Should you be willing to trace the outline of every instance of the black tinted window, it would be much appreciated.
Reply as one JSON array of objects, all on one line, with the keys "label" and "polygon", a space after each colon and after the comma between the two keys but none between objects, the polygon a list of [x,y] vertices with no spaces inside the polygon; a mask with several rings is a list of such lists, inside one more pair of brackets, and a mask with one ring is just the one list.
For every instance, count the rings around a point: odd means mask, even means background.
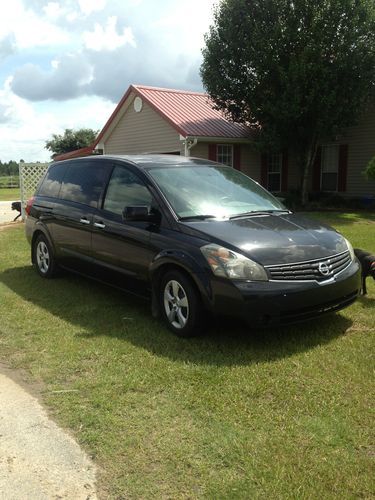
[{"label": "black tinted window", "polygon": [[58,164],[56,165],[52,165],[49,169],[37,193],[42,196],[54,197],[58,197],[62,181],[67,168],[66,164]]},{"label": "black tinted window", "polygon": [[88,205],[93,207],[97,207],[99,198],[102,190],[105,177],[105,168],[97,161],[95,162],[81,162],[69,165],[65,176],[60,194],[60,198]]},{"label": "black tinted window", "polygon": [[127,206],[151,206],[152,202],[152,196],[143,182],[137,176],[127,169],[120,167],[116,167],[113,172],[108,186],[103,208],[114,213],[121,215],[126,205]]}]

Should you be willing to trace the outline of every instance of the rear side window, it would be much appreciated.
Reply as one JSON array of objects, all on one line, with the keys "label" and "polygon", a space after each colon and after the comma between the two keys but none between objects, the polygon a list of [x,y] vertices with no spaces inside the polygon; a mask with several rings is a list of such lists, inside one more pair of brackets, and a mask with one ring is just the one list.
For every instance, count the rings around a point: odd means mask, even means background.
[{"label": "rear side window", "polygon": [[58,197],[62,182],[67,168],[67,164],[57,164],[50,167],[43,181],[42,182],[38,191],[38,195],[42,196],[51,197]]},{"label": "rear side window", "polygon": [[61,199],[72,201],[93,207],[97,207],[100,196],[106,176],[106,169],[97,161],[95,162],[81,162],[69,165],[66,172],[60,194]]}]

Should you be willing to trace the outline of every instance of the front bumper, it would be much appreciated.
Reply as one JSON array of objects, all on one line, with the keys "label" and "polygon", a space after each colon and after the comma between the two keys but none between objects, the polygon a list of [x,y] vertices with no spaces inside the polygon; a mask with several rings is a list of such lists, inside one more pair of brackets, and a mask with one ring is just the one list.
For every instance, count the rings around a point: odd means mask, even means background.
[{"label": "front bumper", "polygon": [[260,282],[233,282],[223,279],[216,279],[211,282],[212,291],[211,308],[214,314],[234,316],[243,319],[252,326],[271,326],[277,324],[290,324],[300,322],[342,309],[355,302],[360,290],[360,267],[356,259],[343,271],[332,280],[321,283],[315,281],[295,282],[278,281]]}]

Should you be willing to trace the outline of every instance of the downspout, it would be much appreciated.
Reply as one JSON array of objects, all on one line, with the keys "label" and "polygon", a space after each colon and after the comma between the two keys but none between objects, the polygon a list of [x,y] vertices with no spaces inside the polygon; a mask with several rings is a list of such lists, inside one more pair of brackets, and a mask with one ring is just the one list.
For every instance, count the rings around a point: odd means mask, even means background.
[{"label": "downspout", "polygon": [[190,150],[196,145],[198,141],[197,137],[191,137],[187,136],[184,141],[184,155],[185,157],[189,157],[190,155]]}]

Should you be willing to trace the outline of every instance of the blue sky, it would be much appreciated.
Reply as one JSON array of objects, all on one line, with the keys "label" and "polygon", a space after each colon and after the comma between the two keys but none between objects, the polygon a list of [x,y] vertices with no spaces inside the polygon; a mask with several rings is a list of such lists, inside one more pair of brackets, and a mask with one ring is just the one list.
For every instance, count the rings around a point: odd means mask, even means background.
[{"label": "blue sky", "polygon": [[0,20],[0,160],[49,161],[49,152],[44,149],[45,141],[54,133],[62,133],[64,129],[86,127],[101,129],[120,98],[131,83],[192,90],[203,90],[199,75],[203,37],[212,21],[212,11],[216,0],[115,0],[66,0],[58,1],[32,0],[12,0],[3,5]]}]

